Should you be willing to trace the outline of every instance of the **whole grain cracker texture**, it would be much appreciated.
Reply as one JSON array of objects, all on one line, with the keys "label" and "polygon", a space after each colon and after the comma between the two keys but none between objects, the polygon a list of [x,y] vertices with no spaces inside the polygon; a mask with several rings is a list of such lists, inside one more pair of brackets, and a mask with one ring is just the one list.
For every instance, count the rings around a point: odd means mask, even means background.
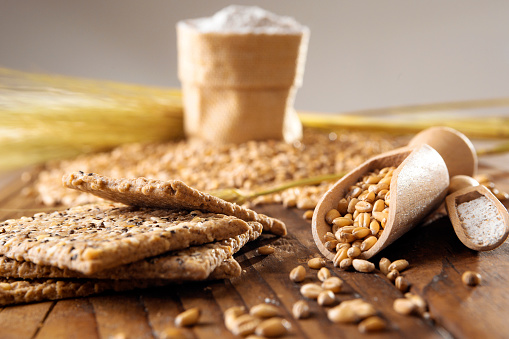
[{"label": "whole grain cracker texture", "polygon": [[115,179],[92,173],[85,173],[80,171],[64,176],[62,180],[66,187],[90,193],[105,199],[130,205],[166,209],[174,209],[197,210],[234,216],[246,221],[255,221],[262,224],[264,231],[283,236],[287,234],[286,226],[282,221],[272,218],[236,204],[232,203],[190,187],[178,180],[164,181],[144,178],[130,179]]},{"label": "whole grain cracker texture", "polygon": [[27,261],[18,261],[0,255],[0,277],[9,278],[34,279],[41,278],[82,278],[105,279],[160,279],[180,281],[201,280],[208,278],[211,273],[215,272],[216,277],[220,276],[216,269],[224,264],[222,271],[230,270],[230,277],[237,268],[235,263],[223,263],[232,255],[238,251],[249,241],[255,240],[261,234],[262,226],[255,222],[250,222],[248,231],[234,237],[212,243],[195,246],[182,250],[165,253],[156,257],[151,257],[110,269],[103,270],[93,274],[87,275],[68,269],[63,269],[53,266],[38,265]]},{"label": "whole grain cracker texture", "polygon": [[[130,279],[126,280],[92,279],[44,279],[22,280],[7,278],[0,278],[0,306],[4,306],[37,302],[70,298],[84,297],[109,292],[119,292],[140,289],[152,288],[170,285],[174,285],[175,281],[171,280],[157,279]],[[237,261],[232,258],[228,258],[219,265],[210,275],[209,279],[229,279],[240,276],[241,268]]]},{"label": "whole grain cracker texture", "polygon": [[102,203],[75,207],[67,210],[50,213],[40,213],[30,217],[8,220],[0,223],[0,255],[20,261],[29,261],[39,265],[46,265],[69,269],[86,274],[90,274],[106,269],[126,264],[174,250],[179,250],[192,246],[226,239],[236,236],[249,230],[249,225],[244,221],[234,217],[220,214],[197,211],[177,211]]}]

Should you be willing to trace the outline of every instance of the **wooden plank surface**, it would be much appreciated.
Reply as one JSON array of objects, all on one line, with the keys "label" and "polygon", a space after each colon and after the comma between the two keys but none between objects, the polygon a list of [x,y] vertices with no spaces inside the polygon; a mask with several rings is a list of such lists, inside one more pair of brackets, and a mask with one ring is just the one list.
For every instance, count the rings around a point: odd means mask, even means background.
[{"label": "wooden plank surface", "polygon": [[[0,308],[0,339],[9,338],[166,338],[171,335],[176,315],[187,308],[199,307],[202,312],[199,325],[182,331],[189,338],[235,338],[224,328],[222,313],[231,306],[251,307],[264,301],[282,307],[284,317],[293,325],[288,338],[362,338],[355,325],[332,324],[326,317],[326,308],[320,306],[314,301],[309,301],[313,314],[310,319],[296,320],[290,315],[293,302],[303,298],[299,292],[301,284],[291,282],[287,277],[292,268],[319,254],[311,235],[310,221],[302,219],[302,210],[286,209],[279,205],[258,206],[258,211],[284,220],[289,228],[289,236],[282,238],[265,236],[242,249],[236,257],[243,268],[242,276],[234,279],[222,281],[190,283],[130,292],[105,294],[98,296]],[[341,271],[327,263],[333,274],[344,280],[345,288],[337,295],[338,301],[360,297],[373,304],[379,313],[389,324],[389,329],[383,333],[364,335],[370,338],[506,338],[509,331],[509,287],[509,246],[508,241],[494,251],[480,253],[469,250],[458,241],[447,218],[442,218],[430,224],[413,230],[374,258],[375,263],[382,255],[392,260],[406,258],[412,265],[403,274],[411,284],[411,291],[420,295],[429,303],[432,320],[397,314],[392,308],[393,300],[403,295],[381,273],[369,274]],[[30,183],[14,175],[0,191],[0,220],[34,214],[36,210],[44,210],[25,189]],[[495,182],[501,189],[509,191],[509,172],[492,166],[483,168],[481,172],[493,175]],[[466,287],[461,282],[461,275],[466,269],[480,272],[484,280],[479,287]],[[273,255],[262,256],[257,253],[256,247],[269,243],[277,249]],[[306,282],[317,282],[316,272],[307,268]]]}]

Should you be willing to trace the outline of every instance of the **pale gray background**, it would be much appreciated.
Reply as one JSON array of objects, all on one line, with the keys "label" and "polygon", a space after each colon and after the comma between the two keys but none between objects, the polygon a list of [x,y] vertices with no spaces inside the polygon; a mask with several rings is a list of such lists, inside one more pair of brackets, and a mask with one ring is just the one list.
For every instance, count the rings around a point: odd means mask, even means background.
[{"label": "pale gray background", "polygon": [[[422,103],[509,96],[509,1],[426,0],[318,1],[279,0],[275,1],[234,1],[238,4],[255,4],[279,14],[290,15],[311,28],[311,37],[303,87],[297,92],[296,109],[329,112],[341,112],[360,109]],[[179,86],[176,71],[175,23],[180,19],[209,16],[232,2],[226,1],[99,0],[78,1],[65,0],[0,0],[0,67],[65,74],[78,76],[164,86]]]}]

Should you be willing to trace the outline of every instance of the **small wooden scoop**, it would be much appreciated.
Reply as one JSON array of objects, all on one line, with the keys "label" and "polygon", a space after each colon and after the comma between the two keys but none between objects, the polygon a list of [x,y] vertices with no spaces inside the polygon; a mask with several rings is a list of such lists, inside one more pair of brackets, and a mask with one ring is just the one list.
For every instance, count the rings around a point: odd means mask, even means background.
[{"label": "small wooden scoop", "polygon": [[[449,183],[449,176],[448,167],[454,168],[454,173],[459,174],[473,175],[477,167],[477,159],[473,146],[467,138],[453,129],[441,127],[434,127],[420,133],[405,147],[376,156],[354,169],[337,182],[321,199],[315,209],[312,221],[312,231],[315,242],[321,254],[332,261],[336,253],[328,250],[324,244],[324,235],[331,230],[331,226],[326,223],[325,218],[326,213],[332,209],[337,208],[339,200],[345,196],[351,186],[358,182],[364,175],[376,169],[391,166],[397,167],[393,174],[390,185],[391,195],[391,204],[387,221],[385,228],[381,236],[372,248],[362,253],[359,258],[369,259],[414,227],[425,217],[440,205],[446,196]],[[467,166],[460,166],[457,162],[464,162]],[[461,158],[457,157],[458,152],[462,154]],[[434,148],[441,150],[440,154]]]},{"label": "small wooden scoop", "polygon": [[461,242],[470,249],[478,251],[484,251],[491,250],[499,246],[507,239],[509,232],[509,215],[507,210],[501,202],[485,187],[481,185],[474,179],[468,176],[459,175],[452,178],[451,179],[448,195],[446,198],[446,208],[450,219],[456,233]]}]

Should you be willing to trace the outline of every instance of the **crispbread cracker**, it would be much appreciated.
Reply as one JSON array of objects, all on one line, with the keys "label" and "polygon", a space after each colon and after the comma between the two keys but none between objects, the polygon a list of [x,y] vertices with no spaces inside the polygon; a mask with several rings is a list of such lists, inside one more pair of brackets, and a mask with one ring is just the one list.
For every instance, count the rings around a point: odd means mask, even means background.
[{"label": "crispbread cracker", "polygon": [[[132,263],[101,271],[91,275],[87,275],[68,269],[60,269],[54,266],[44,266],[25,261],[18,261],[0,255],[0,277],[9,278],[35,279],[40,278],[82,278],[105,279],[160,279],[180,281],[199,280],[205,279],[233,254],[240,250],[248,242],[258,238],[262,230],[261,224],[254,222],[248,222],[249,230],[237,236],[216,242],[192,247],[183,250],[166,253],[159,256],[143,259]],[[225,265],[222,270],[229,268],[231,273],[237,269],[235,264]]]},{"label": "crispbread cracker", "polygon": [[256,221],[261,223],[265,231],[278,235],[287,235],[286,225],[281,221],[253,211],[238,205],[199,191],[177,180],[162,181],[143,178],[131,179],[115,179],[91,173],[76,172],[63,177],[63,184],[67,187],[90,193],[105,199],[131,205],[160,208],[177,209],[198,210],[229,215],[248,221]]},{"label": "crispbread cracker", "polygon": [[[89,296],[106,292],[111,291],[117,292],[124,291],[169,285],[176,281],[160,279],[142,279],[120,280],[80,279],[48,279],[20,280],[8,278],[0,278],[0,306],[45,301]],[[232,258],[228,258],[217,267],[210,276],[209,279],[227,279],[239,276],[241,272],[241,268],[237,261]]]},{"label": "crispbread cracker", "polygon": [[235,217],[212,213],[205,213],[198,211],[174,211],[103,203],[75,207],[67,210],[48,214],[40,213],[28,218],[24,217],[16,220],[10,220],[0,223],[0,254],[12,259],[30,261],[37,264],[66,268],[86,274],[90,274],[106,269],[126,264],[173,250],[183,249],[192,246],[230,238],[249,230],[249,224]]},{"label": "crispbread cracker", "polygon": [[235,259],[231,258],[227,258],[213,271],[211,273],[207,279],[210,280],[215,280],[230,279],[241,275],[242,269],[239,263]]}]

